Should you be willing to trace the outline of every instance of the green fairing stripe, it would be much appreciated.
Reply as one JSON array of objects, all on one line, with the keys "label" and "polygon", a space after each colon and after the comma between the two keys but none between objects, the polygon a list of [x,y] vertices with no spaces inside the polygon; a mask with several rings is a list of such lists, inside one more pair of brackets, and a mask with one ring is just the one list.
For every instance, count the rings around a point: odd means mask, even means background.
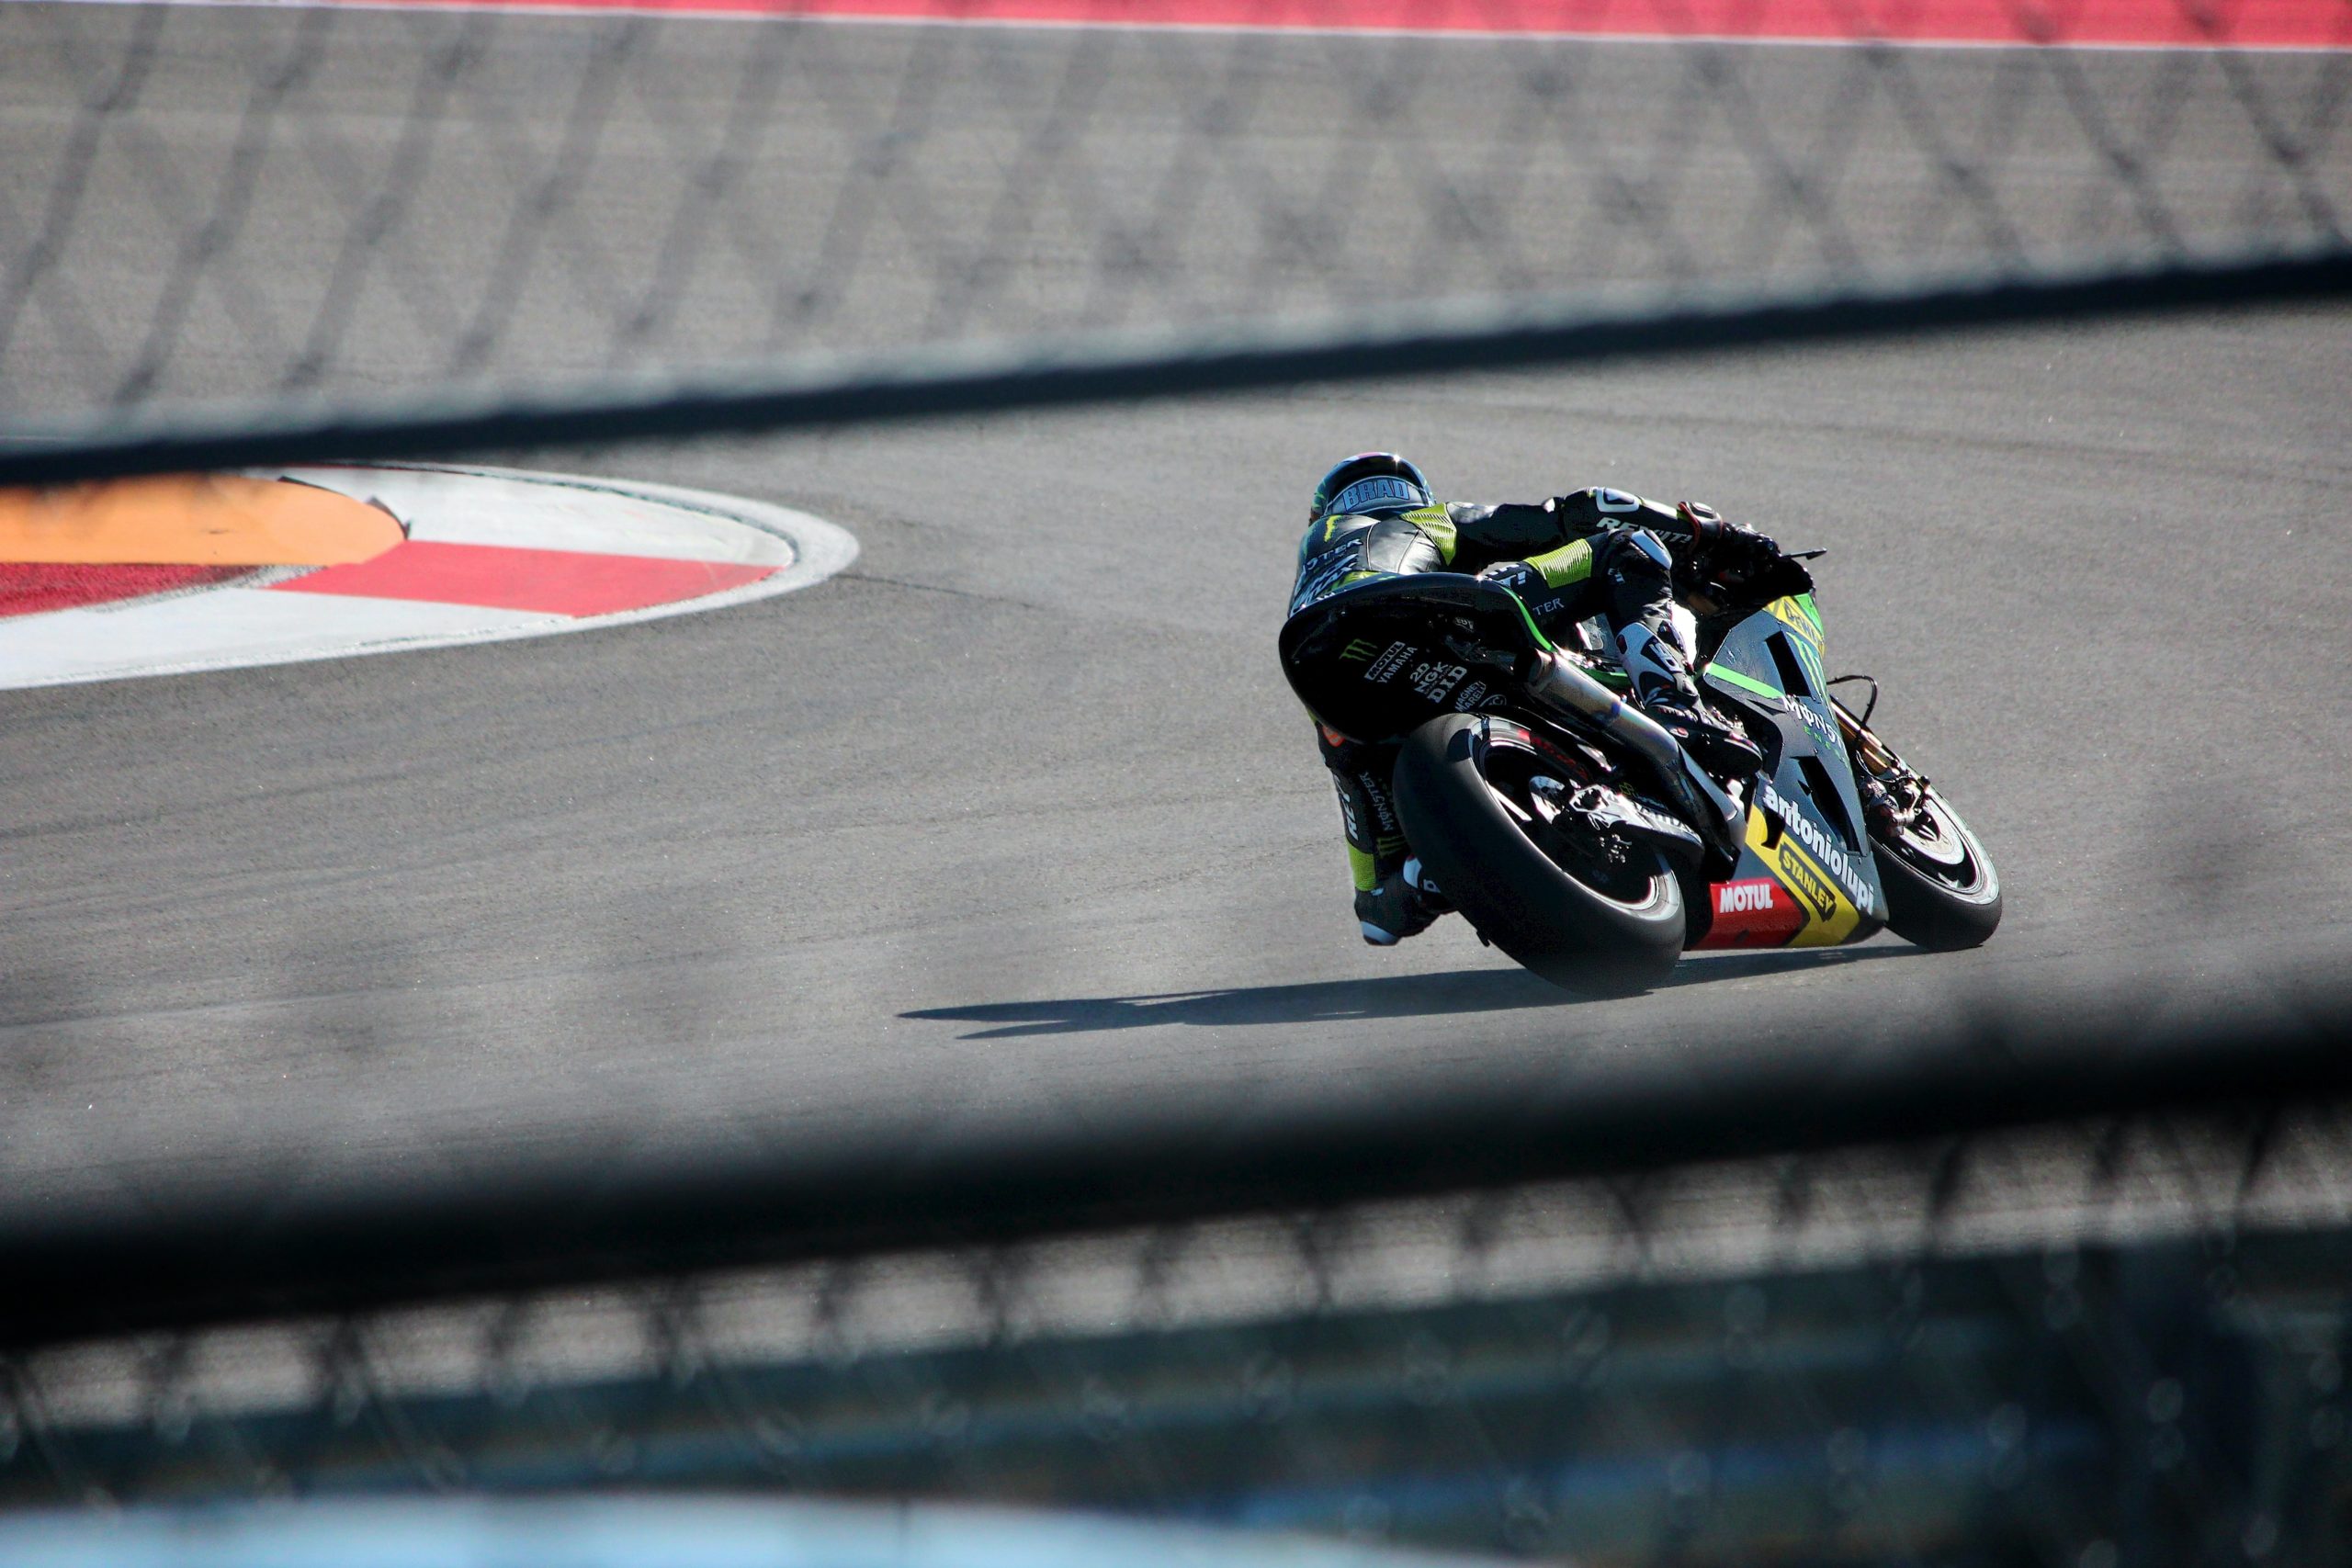
[{"label": "green fairing stripe", "polygon": [[1374,860],[1372,854],[1351,844],[1347,849],[1354,888],[1358,891],[1371,891],[1378,886]]},{"label": "green fairing stripe", "polygon": [[1739,688],[1766,698],[1778,699],[1785,695],[1779,689],[1719,663],[1713,663],[1706,667],[1706,673]]},{"label": "green fairing stripe", "polygon": [[1526,563],[1539,571],[1549,586],[1559,589],[1589,579],[1592,566],[1592,552],[1589,544],[1583,540],[1577,540],[1553,550],[1528,558]]},{"label": "green fairing stripe", "polygon": [[1825,635],[1823,626],[1810,592],[1792,596],[1792,601],[1812,625],[1817,637]]},{"label": "green fairing stripe", "polygon": [[1523,602],[1517,595],[1505,591],[1521,616],[1522,622],[1530,637],[1541,651],[1547,652],[1555,651],[1555,647],[1537,626]]}]

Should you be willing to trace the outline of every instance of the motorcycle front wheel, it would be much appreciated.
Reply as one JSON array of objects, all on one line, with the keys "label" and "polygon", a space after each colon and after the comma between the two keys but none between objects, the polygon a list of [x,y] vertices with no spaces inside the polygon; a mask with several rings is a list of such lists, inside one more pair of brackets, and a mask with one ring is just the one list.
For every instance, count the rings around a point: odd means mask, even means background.
[{"label": "motorcycle front wheel", "polygon": [[1832,699],[1855,768],[1858,786],[1871,771],[1891,778],[1915,780],[1920,787],[1916,807],[1892,825],[1871,824],[1869,838],[1888,908],[1887,928],[1912,944],[1934,951],[1957,951],[1980,945],[1991,937],[2002,919],[2003,898],[1999,876],[1981,842],[1940,794],[1915,773],[1851,710]]},{"label": "motorcycle front wheel", "polygon": [[1507,720],[1457,714],[1432,718],[1404,740],[1393,777],[1396,807],[1407,840],[1429,874],[1480,934],[1532,972],[1566,989],[1591,994],[1636,993],[1665,978],[1680,956],[1685,931],[1684,901],[1677,879],[1654,847],[1635,841],[1599,838],[1561,819],[1557,800],[1586,782],[1565,754],[1537,745],[1526,730]]},{"label": "motorcycle front wheel", "polygon": [[1997,873],[1978,839],[1931,784],[1924,790],[1917,809],[1886,835],[1873,829],[1871,844],[1888,904],[1888,929],[1917,946],[1936,951],[1957,951],[1980,945],[1992,936],[2002,916],[2002,891]]}]

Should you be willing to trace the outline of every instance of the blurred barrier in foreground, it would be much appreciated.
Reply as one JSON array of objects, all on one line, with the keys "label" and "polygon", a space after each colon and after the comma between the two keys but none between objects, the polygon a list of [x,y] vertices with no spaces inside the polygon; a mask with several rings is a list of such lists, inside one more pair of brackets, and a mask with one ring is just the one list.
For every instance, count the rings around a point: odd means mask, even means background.
[{"label": "blurred barrier in foreground", "polygon": [[[2216,1010],[2151,989],[2147,1009],[2051,997],[1985,1006],[1937,1036],[1875,1039],[1863,1022],[1758,1024],[1738,1059],[1695,1074],[1678,1063],[1581,1062],[1454,1082],[1406,1103],[1331,1102],[1234,1118],[1180,1109],[1069,1122],[861,1130],[854,1138],[731,1152],[663,1148],[617,1162],[602,1149],[537,1153],[507,1173],[475,1171],[437,1184],[302,1185],[243,1192],[183,1188],[97,1211],[60,1204],[0,1216],[0,1277],[33,1284],[0,1298],[0,1348],[288,1312],[358,1311],[434,1296],[576,1285],[643,1275],[941,1246],[991,1245],[1124,1225],[1193,1223],[1241,1213],[1316,1212],[1356,1203],[1899,1140],[1956,1138],[2070,1117],[2237,1109],[2257,1131],[2281,1108],[2352,1096],[2352,991],[2335,976],[2285,970],[2259,987],[2268,1009]],[[2266,1145],[2256,1135],[2246,1148],[2256,1171]]]},{"label": "blurred barrier in foreground", "polygon": [[2144,5],[1869,4],[1399,0],[656,0],[626,8],[9,4],[0,21],[0,483],[325,457],[414,457],[1055,403],[2248,300],[2342,296],[2347,290],[2352,22],[2348,0],[2148,0]]},{"label": "blurred barrier in foreground", "polygon": [[544,393],[429,394],[410,400],[335,406],[256,404],[194,415],[107,416],[47,431],[19,449],[0,448],[0,485],[25,485],[304,462],[447,457],[556,446],[866,426],[906,420],[1249,391],[1274,387],[1666,356],[1799,343],[1827,343],[2328,300],[2352,296],[2352,247],[2323,245],[2146,263],[2114,261],[2012,276],[1975,273],[1884,279],[1870,287],[1804,287],[1789,290],[1649,289],[1634,298],[1582,295],[1389,309],[1215,330],[1174,330],[828,357],[761,369],[673,378],[582,382]]},{"label": "blurred barrier in foreground", "polygon": [[694,1497],[555,1502],[433,1499],[298,1504],[282,1501],[189,1510],[48,1511],[0,1517],[0,1559],[15,1568],[1091,1568],[1109,1563],[1146,1562],[1216,1568],[1461,1568],[1465,1560],[1363,1543],[1033,1514],[1009,1509]]},{"label": "blurred barrier in foreground", "polygon": [[1007,1504],[1598,1563],[2341,1562],[2352,1540],[2344,1359],[2352,1325],[2352,1134],[2337,1104],[2308,1103],[2260,1115],[2118,1115],[1966,1137],[1075,1235],[818,1258],[785,1268],[646,1275],[594,1290],[548,1290],[51,1346],[7,1362],[0,1506],[363,1497],[450,1490],[513,1496],[643,1490]]},{"label": "blurred barrier in foreground", "polygon": [[1382,1117],[1097,1129],[1085,1143],[874,1147],[690,1173],[543,1171],[541,1189],[351,1197],[313,1207],[254,1196],[0,1236],[12,1355],[0,1391],[0,1507],[460,1491],[514,1495],[654,1489],[1037,1506],[1599,1563],[2328,1562],[2352,1549],[2344,1357],[2352,1345],[2352,1078],[2341,989],[2278,985],[2270,1016],[2048,1023],[2057,1010],[2027,1005],[1896,1053],[1793,1053],[1753,1081],[1581,1081],[1573,1098],[1498,1084]]}]

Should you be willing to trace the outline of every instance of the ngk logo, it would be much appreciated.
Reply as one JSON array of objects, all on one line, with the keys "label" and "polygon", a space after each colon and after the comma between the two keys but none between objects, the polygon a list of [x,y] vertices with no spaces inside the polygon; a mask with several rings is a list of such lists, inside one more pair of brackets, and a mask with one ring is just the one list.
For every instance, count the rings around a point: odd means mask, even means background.
[{"label": "ngk logo", "polygon": [[1774,884],[1768,880],[1753,879],[1718,885],[1716,913],[1723,914],[1765,912],[1772,910]]}]

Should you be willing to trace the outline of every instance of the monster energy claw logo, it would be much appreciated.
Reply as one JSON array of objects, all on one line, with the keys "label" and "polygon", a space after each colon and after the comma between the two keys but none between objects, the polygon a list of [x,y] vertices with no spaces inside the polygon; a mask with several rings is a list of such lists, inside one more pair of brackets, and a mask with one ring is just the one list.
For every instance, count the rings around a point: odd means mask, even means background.
[{"label": "monster energy claw logo", "polygon": [[1355,639],[1347,644],[1340,657],[1342,661],[1362,661],[1369,660],[1379,650],[1379,644],[1363,639]]}]

